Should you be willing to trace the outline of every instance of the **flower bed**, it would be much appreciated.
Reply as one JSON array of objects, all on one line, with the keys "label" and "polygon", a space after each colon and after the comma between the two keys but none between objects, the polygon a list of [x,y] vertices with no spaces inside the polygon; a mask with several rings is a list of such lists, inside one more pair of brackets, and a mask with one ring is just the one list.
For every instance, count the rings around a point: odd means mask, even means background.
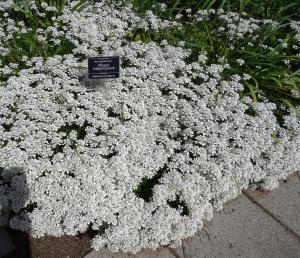
[{"label": "flower bed", "polygon": [[[186,48],[170,45],[165,41],[160,44],[153,42],[131,41],[127,38],[138,28],[157,30],[176,27],[179,23],[160,20],[149,12],[144,18],[135,14],[130,7],[111,5],[108,1],[88,5],[80,11],[73,10],[77,2],[67,5],[54,21],[53,25],[39,31],[35,36],[38,44],[53,42],[52,56],[46,57],[34,57],[20,56],[17,63],[8,60],[14,58],[8,46],[18,39],[7,35],[27,34],[31,31],[23,24],[17,24],[11,19],[1,20],[0,47],[6,53],[1,66],[1,76],[6,85],[1,89],[0,100],[0,168],[0,205],[2,211],[9,215],[9,225],[13,228],[31,232],[34,237],[46,236],[77,235],[91,228],[95,235],[92,245],[96,250],[106,246],[113,251],[138,251],[142,248],[156,248],[160,245],[179,245],[183,239],[194,234],[203,225],[203,221],[212,219],[214,208],[221,209],[225,202],[238,196],[242,190],[258,182],[269,190],[277,186],[279,180],[300,168],[300,123],[296,115],[299,110],[281,107],[286,113],[279,122],[274,112],[278,106],[261,95],[259,102],[240,94],[244,90],[242,74],[223,75],[232,68],[223,61],[210,64],[208,54],[202,53],[196,57]],[[82,71],[79,67],[87,68],[86,57],[101,55],[120,55],[122,65],[121,78],[117,80],[107,80],[104,85],[87,86],[81,81]],[[1,12],[10,14],[13,2],[1,3]],[[61,55],[58,48],[63,40],[68,46]],[[40,14],[54,11],[45,4]],[[34,11],[37,7],[33,4],[27,8]]]}]

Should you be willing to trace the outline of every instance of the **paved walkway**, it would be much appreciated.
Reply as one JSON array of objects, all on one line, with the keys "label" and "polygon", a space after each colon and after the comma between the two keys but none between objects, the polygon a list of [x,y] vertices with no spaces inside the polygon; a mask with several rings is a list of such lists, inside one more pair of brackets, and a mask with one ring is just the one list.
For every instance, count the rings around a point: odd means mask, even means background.
[{"label": "paved walkway", "polygon": [[[215,212],[214,219],[206,224],[203,230],[199,231],[197,235],[184,240],[183,246],[175,249],[163,247],[155,251],[149,250],[144,250],[135,255],[124,253],[112,253],[107,250],[89,253],[85,258],[216,258],[233,258],[237,257],[246,258],[300,258],[300,173],[296,173],[288,178],[286,182],[282,182],[279,188],[270,192],[250,191],[246,191],[237,199],[227,203],[221,212]],[[12,242],[8,235],[5,231],[0,230],[0,258],[14,249]]]}]

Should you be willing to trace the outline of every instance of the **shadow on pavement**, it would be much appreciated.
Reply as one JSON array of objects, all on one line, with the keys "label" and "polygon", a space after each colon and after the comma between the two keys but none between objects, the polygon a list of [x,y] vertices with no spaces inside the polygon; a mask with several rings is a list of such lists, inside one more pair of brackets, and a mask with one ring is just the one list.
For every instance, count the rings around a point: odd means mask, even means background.
[{"label": "shadow on pavement", "polygon": [[[30,212],[35,206],[28,201],[28,193],[27,182],[25,172],[21,169],[17,167],[11,167],[6,169],[0,167],[0,195],[1,223],[10,236],[15,247],[15,249],[9,253],[3,256],[3,258],[28,258],[32,257],[31,253],[30,240],[30,228],[31,230],[30,220],[26,212]],[[16,230],[16,228],[20,228],[23,230]]]}]

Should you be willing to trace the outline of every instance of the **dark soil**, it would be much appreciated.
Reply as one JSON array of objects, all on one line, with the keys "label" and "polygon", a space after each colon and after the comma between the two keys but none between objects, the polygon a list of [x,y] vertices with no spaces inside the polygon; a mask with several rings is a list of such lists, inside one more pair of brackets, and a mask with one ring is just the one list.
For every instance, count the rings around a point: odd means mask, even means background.
[{"label": "dark soil", "polygon": [[16,250],[2,258],[82,258],[87,254],[92,251],[90,244],[90,238],[87,234],[83,234],[79,236],[63,236],[59,237],[47,236],[39,238],[35,238],[29,237],[26,233],[19,231],[8,229],[7,230],[11,236],[15,246],[16,246]]}]

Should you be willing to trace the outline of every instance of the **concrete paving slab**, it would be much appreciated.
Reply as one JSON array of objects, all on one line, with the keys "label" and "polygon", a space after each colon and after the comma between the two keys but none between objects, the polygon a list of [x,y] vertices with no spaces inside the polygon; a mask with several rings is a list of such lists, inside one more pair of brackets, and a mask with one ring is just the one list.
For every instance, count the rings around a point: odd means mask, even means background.
[{"label": "concrete paving slab", "polygon": [[2,257],[7,254],[11,252],[15,249],[15,247],[12,242],[12,240],[7,231],[3,229],[0,229],[0,257]]},{"label": "concrete paving slab", "polygon": [[168,248],[162,247],[155,251],[155,250],[146,249],[134,255],[133,254],[125,253],[113,253],[106,249],[102,251],[98,252],[93,252],[84,257],[87,258],[175,258],[181,258],[180,256],[178,257],[174,256],[171,251]]},{"label": "concrete paving slab", "polygon": [[293,258],[300,257],[300,241],[284,229],[278,223],[250,201],[248,198],[243,195],[237,199],[227,203],[222,212],[216,212],[213,221],[207,224],[202,231],[198,233],[196,237],[192,237],[184,240],[184,244],[185,258],[233,258],[237,257],[248,258],[264,258],[268,257],[279,258]]},{"label": "concrete paving slab", "polygon": [[247,195],[248,194],[260,204],[269,211],[297,234],[300,236],[300,182],[299,178],[296,173],[288,177],[286,181],[281,183],[279,188],[275,189],[271,192],[253,191],[247,191]]},{"label": "concrete paving slab", "polygon": [[169,248],[170,252],[172,253],[175,258],[184,258],[184,252],[183,248],[185,247],[181,246],[180,247],[174,248]]}]

